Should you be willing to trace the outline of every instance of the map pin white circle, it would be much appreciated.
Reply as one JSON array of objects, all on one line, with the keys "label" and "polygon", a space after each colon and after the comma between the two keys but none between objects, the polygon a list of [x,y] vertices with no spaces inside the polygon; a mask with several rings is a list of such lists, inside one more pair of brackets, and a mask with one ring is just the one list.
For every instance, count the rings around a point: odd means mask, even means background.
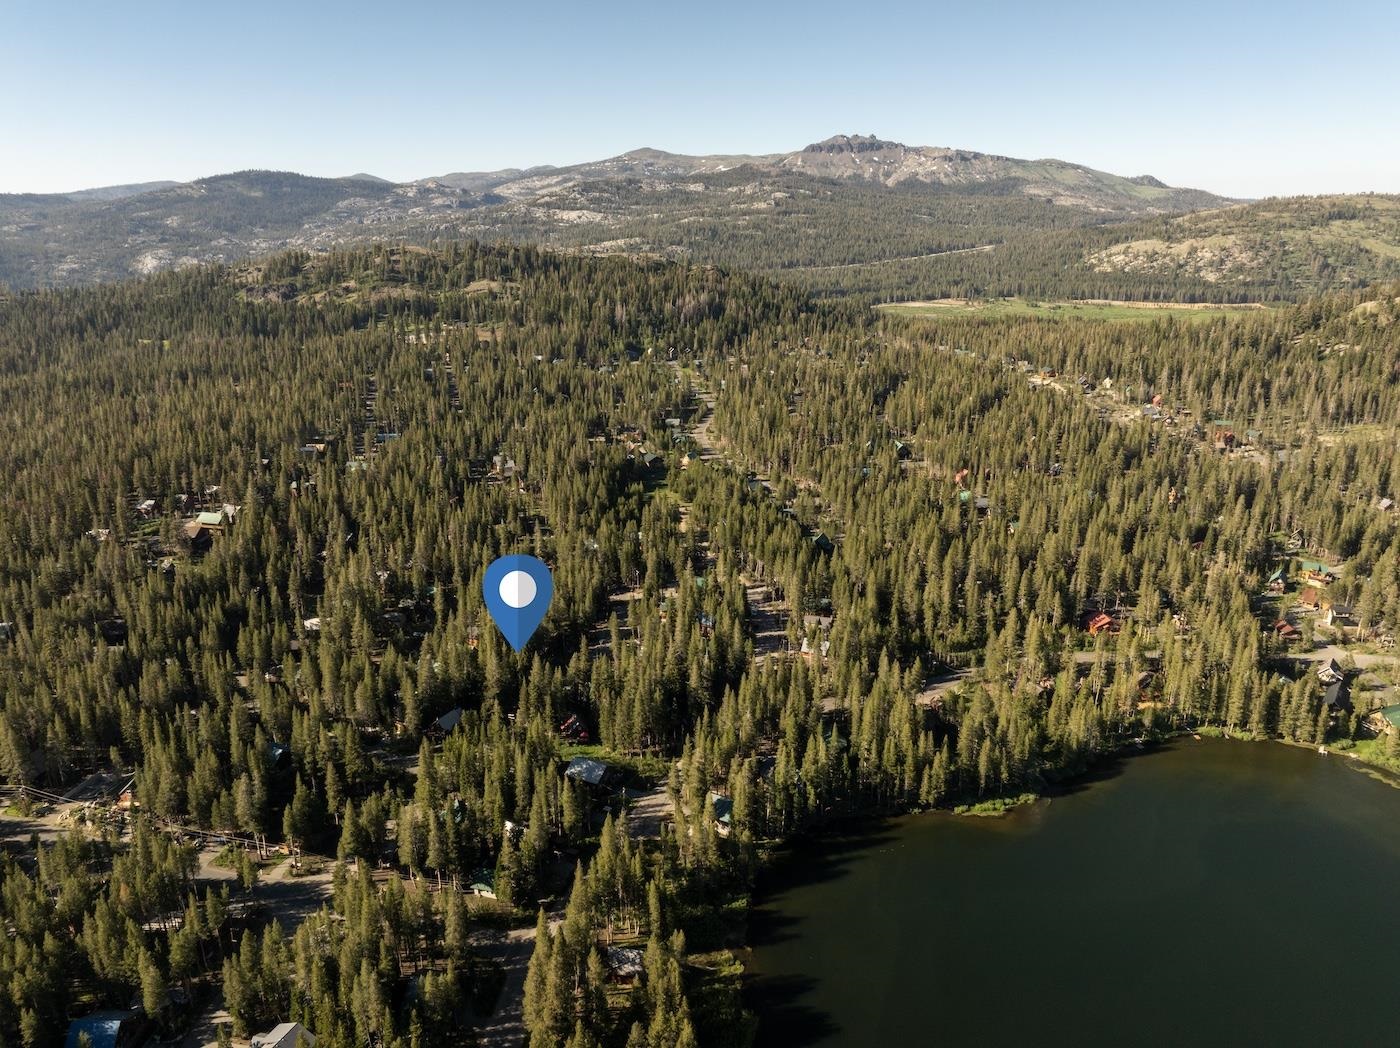
[{"label": "map pin white circle", "polygon": [[537,586],[534,579],[526,572],[521,570],[514,570],[507,573],[502,579],[499,586],[499,594],[504,603],[512,608],[519,609],[525,608],[533,602],[537,594]]}]

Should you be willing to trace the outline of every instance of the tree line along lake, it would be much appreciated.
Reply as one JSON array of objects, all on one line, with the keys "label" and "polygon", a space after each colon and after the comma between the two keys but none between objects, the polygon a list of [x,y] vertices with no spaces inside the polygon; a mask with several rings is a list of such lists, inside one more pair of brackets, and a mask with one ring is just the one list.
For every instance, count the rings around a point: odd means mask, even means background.
[{"label": "tree line along lake", "polygon": [[1120,761],[1064,793],[996,819],[919,814],[797,844],[764,875],[751,927],[750,1000],[760,1017],[759,1046],[1027,1045],[1377,1045],[1397,1042],[1390,1006],[1400,958],[1400,791],[1357,770],[1348,759],[1293,746],[1185,739]]}]

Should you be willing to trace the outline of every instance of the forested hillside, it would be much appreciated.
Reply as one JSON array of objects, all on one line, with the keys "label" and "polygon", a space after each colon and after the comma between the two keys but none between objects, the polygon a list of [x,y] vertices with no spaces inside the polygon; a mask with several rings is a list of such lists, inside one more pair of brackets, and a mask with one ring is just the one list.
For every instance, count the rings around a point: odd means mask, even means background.
[{"label": "forested hillside", "polygon": [[[1369,708],[1330,706],[1313,673],[1289,668],[1276,575],[1292,586],[1306,559],[1334,566],[1326,592],[1370,639],[1400,628],[1397,516],[1377,503],[1400,488],[1397,286],[1314,299],[1288,309],[1197,324],[902,319],[710,266],[465,244],[435,250],[378,246],[168,272],[134,282],[0,297],[0,774],[51,797],[98,771],[133,785],[126,813],[89,831],[40,833],[33,792],[15,796],[0,874],[0,1044],[59,1045],[71,1016],[139,1000],[158,1026],[179,1026],[169,989],[227,1006],[238,1035],[300,1020],[324,1047],[462,1045],[504,990],[482,934],[504,922],[535,944],[520,994],[531,1046],[732,1045],[747,1035],[734,958],[755,866],[782,839],[853,814],[1008,801],[1081,773],[1103,754],[1186,727],[1348,745]],[[484,567],[509,552],[533,552],[551,566],[557,592],[547,620],[523,654],[513,654],[484,615]],[[267,854],[326,857],[331,882],[306,919],[248,915]],[[232,840],[242,885],[212,888],[196,830]],[[621,785],[601,788],[569,768],[580,754],[606,761]],[[645,799],[663,810],[646,828],[632,806]],[[496,905],[466,894],[489,880]]]}]

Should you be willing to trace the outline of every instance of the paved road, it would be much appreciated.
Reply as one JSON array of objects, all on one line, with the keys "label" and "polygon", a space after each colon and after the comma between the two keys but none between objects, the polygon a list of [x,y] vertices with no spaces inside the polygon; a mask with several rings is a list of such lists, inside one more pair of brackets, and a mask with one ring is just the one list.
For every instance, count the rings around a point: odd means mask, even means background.
[{"label": "paved road", "polygon": [[1341,646],[1329,644],[1309,652],[1299,652],[1297,657],[1309,661],[1326,661],[1330,658],[1342,663],[1349,657],[1358,670],[1369,670],[1390,668],[1400,666],[1400,655],[1379,653],[1370,653],[1353,651]]}]

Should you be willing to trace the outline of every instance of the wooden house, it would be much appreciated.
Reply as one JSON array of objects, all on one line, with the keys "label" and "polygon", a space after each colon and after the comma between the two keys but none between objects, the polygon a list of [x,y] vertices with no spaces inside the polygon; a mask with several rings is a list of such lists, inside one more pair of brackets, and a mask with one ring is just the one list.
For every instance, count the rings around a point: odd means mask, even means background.
[{"label": "wooden house", "polygon": [[1091,636],[1097,636],[1102,633],[1107,633],[1111,634],[1117,632],[1115,623],[1111,616],[1103,612],[1099,612],[1090,616],[1085,627]]}]

